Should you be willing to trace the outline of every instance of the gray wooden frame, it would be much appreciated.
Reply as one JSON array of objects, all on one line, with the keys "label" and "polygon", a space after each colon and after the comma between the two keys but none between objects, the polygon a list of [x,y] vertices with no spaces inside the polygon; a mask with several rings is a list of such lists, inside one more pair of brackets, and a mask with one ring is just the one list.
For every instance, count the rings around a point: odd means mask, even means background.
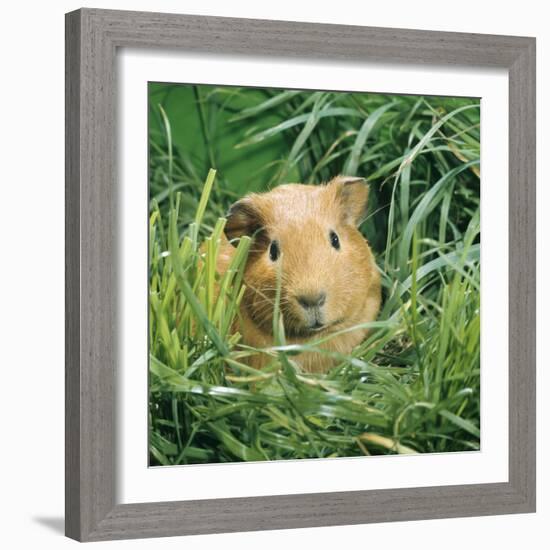
[{"label": "gray wooden frame", "polygon": [[[66,535],[83,541],[335,525],[526,512],[535,512],[535,38],[393,29],[88,9],[82,9],[66,15]],[[170,502],[115,504],[114,436],[116,344],[115,229],[116,225],[115,106],[115,55],[119,47],[166,48],[221,54],[242,54],[255,56],[456,65],[506,68],[509,72],[509,305],[509,482],[502,483]]]}]

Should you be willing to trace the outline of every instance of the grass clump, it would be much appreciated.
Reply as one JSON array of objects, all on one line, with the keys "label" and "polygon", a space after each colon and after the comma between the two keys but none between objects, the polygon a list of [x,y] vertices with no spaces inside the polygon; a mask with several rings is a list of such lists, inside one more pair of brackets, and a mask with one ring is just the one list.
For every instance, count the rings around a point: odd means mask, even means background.
[{"label": "grass clump", "polygon": [[[150,384],[150,463],[154,465],[336,457],[377,454],[479,450],[480,371],[479,162],[479,104],[478,100],[188,86],[151,85],[150,141],[149,300]],[[383,279],[384,300],[381,312],[367,339],[348,356],[336,357],[338,364],[325,375],[304,374],[292,363],[295,354],[315,347],[316,341],[303,346],[287,346],[275,323],[277,345],[265,351],[244,347],[239,333],[232,331],[243,292],[243,270],[251,240],[242,238],[229,270],[221,279],[215,268],[228,205],[251,189],[259,191],[285,181],[320,182],[340,173],[365,175],[371,183],[371,210],[362,230],[374,249]],[[266,352],[273,358],[269,366],[259,372],[246,364],[247,355]],[[211,170],[204,182],[201,176],[216,165],[218,176]]]}]

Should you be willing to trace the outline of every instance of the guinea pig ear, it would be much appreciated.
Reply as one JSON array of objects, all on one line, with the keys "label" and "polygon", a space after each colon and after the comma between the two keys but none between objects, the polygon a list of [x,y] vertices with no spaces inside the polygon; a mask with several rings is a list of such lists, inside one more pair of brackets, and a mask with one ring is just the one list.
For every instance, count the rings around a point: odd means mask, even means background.
[{"label": "guinea pig ear", "polygon": [[358,226],[363,222],[366,216],[368,203],[369,187],[364,178],[348,176],[338,176],[329,183],[330,187],[334,186],[336,195],[336,202],[339,203],[345,222],[353,225]]},{"label": "guinea pig ear", "polygon": [[237,246],[237,240],[243,236],[253,236],[261,230],[263,223],[260,214],[253,201],[250,197],[246,197],[234,203],[231,207],[227,215],[227,220],[224,231],[227,238],[233,246]]}]

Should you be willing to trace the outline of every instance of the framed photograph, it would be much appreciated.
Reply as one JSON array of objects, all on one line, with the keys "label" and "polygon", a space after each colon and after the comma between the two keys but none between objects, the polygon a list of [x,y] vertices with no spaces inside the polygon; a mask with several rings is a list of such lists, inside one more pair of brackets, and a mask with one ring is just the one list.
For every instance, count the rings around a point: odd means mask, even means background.
[{"label": "framed photograph", "polygon": [[533,38],[84,9],[66,17],[66,535],[84,541],[535,512],[535,42]]}]

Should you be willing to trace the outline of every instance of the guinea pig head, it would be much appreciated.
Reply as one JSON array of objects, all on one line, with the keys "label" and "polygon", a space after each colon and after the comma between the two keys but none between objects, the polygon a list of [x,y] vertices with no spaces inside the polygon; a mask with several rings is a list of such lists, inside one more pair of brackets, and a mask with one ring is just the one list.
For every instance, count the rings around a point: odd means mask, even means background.
[{"label": "guinea pig head", "polygon": [[229,211],[225,232],[230,242],[235,245],[240,237],[248,234],[253,240],[244,275],[246,288],[243,303],[246,313],[258,329],[268,334],[272,333],[272,323],[278,276],[281,281],[281,295],[280,304],[285,332],[291,338],[307,338],[319,333],[335,331],[357,323],[373,276],[374,265],[368,244],[357,228],[364,218],[367,209],[368,187],[363,179],[340,176],[323,185],[284,184],[266,193],[248,195],[234,204]]}]

